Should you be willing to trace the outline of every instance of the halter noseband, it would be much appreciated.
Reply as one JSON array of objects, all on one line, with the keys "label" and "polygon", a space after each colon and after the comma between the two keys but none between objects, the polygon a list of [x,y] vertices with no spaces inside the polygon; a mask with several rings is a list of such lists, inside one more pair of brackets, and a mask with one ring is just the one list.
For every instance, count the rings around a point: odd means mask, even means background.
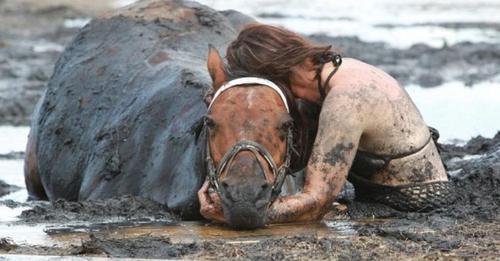
[{"label": "halter noseband", "polygon": [[[293,131],[291,127],[287,130],[287,143],[285,159],[282,165],[278,167],[267,149],[257,142],[246,140],[238,141],[222,158],[220,164],[216,168],[211,155],[208,129],[206,132],[206,158],[209,181],[216,191],[220,194],[221,190],[219,182],[219,177],[226,168],[226,167],[230,165],[238,153],[242,151],[250,151],[256,156],[261,155],[266,161],[270,167],[274,177],[274,181],[271,194],[271,199],[270,203],[272,203],[279,195],[286,176],[289,170],[291,159],[293,140]],[[265,79],[250,77],[245,77],[233,80],[220,87],[214,95],[211,102],[208,107],[208,111],[216,99],[223,92],[233,87],[241,85],[255,84],[265,86],[270,88],[277,92],[282,100],[289,114],[289,107],[285,96],[281,89],[274,83]],[[263,166],[260,167],[264,170]]]}]

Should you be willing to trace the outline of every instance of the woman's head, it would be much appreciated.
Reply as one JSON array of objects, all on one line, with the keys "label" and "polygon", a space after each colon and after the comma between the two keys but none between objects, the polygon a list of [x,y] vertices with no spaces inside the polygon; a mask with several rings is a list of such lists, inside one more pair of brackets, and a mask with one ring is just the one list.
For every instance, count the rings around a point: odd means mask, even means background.
[{"label": "woman's head", "polygon": [[284,86],[290,87],[293,93],[297,95],[297,90],[293,86],[302,86],[308,81],[314,80],[315,72],[325,55],[332,55],[331,46],[316,46],[310,43],[300,35],[282,28],[260,24],[252,24],[243,29],[238,36],[229,46],[227,50],[228,70],[229,75],[233,78],[245,76],[258,76],[266,78]]}]

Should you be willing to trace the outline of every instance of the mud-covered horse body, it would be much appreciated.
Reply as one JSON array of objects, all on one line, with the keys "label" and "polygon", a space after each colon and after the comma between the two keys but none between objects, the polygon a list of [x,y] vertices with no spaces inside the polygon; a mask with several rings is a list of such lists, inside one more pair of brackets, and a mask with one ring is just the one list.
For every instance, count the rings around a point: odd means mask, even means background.
[{"label": "mud-covered horse body", "polygon": [[205,137],[198,135],[196,124],[207,111],[203,98],[211,82],[205,67],[208,42],[222,49],[238,32],[239,26],[234,26],[231,20],[250,21],[248,17],[235,13],[220,13],[192,2],[170,1],[142,1],[136,4],[99,19],[94,20],[81,31],[67,48],[58,62],[46,93],[34,115],[26,159],[26,180],[30,196],[36,198],[79,200],[101,199],[127,194],[150,198],[164,204],[187,218],[199,217],[199,208],[196,193],[205,178],[205,166],[202,152],[205,148]]}]

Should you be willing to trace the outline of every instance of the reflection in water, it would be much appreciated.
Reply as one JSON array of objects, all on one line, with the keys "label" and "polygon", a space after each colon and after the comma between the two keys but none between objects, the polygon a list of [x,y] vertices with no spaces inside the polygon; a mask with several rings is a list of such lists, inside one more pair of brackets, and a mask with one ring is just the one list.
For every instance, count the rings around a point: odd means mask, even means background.
[{"label": "reflection in water", "polygon": [[[0,159],[0,180],[4,181],[5,183],[19,187],[20,189],[13,193],[8,194],[0,198],[0,200],[12,200],[16,202],[25,202],[27,198],[27,192],[25,188],[24,176],[23,171],[23,160],[6,160]],[[4,220],[4,217],[11,215],[6,211],[0,211],[0,221]]]},{"label": "reflection in water", "polygon": [[43,246],[56,246],[63,247],[73,245],[79,245],[84,241],[89,239],[90,233],[102,239],[124,239],[145,236],[170,238],[173,243],[188,243],[196,241],[219,240],[226,240],[230,243],[243,243],[247,241],[253,241],[272,238],[279,238],[287,236],[307,236],[328,237],[337,236],[343,238],[356,236],[356,228],[361,225],[353,221],[339,220],[341,221],[329,221],[324,223],[302,224],[289,224],[271,225],[262,229],[246,231],[237,231],[221,226],[199,222],[179,222],[174,224],[167,222],[145,223],[132,223],[128,222],[118,223],[103,223],[99,224],[83,223],[63,226],[51,224],[44,224],[30,225],[13,223],[9,224],[0,224],[0,237],[7,237],[11,239],[17,244],[23,244]]},{"label": "reflection in water", "polygon": [[[164,237],[168,237],[174,242],[189,242],[201,240],[213,240],[217,239],[236,240],[254,240],[277,237],[303,235],[311,235],[320,236],[331,235],[336,232],[339,236],[350,236],[356,233],[353,226],[355,223],[351,221],[339,221],[341,225],[333,225],[336,221],[332,221],[329,226],[321,223],[305,224],[289,224],[271,225],[262,229],[243,231],[233,230],[223,226],[198,222],[161,223],[141,224],[137,226],[114,228],[109,227],[96,231],[92,229],[93,225],[89,225],[88,229],[93,231],[94,234],[98,235],[102,238],[134,238],[143,236]],[[79,227],[78,231],[74,231],[68,230],[63,233],[54,233],[55,229],[49,230],[55,234],[51,235],[51,240],[63,241],[79,239],[87,237],[87,231]],[[85,233],[74,233],[83,231]],[[65,228],[58,228],[60,230]]]},{"label": "reflection in water", "polygon": [[[405,48],[417,43],[424,43],[436,47],[441,47],[445,44],[451,45],[460,41],[500,43],[499,30],[478,26],[469,28],[465,26],[452,26],[456,23],[483,24],[496,23],[500,21],[498,14],[500,7],[497,0],[484,0],[479,3],[468,0],[442,1],[430,0],[367,0],[349,1],[309,0],[305,6],[303,0],[256,0],[252,1],[242,0],[199,0],[204,4],[219,10],[234,9],[256,17],[259,22],[282,26],[307,35],[321,33],[333,36],[356,36],[365,41],[380,41],[395,47]],[[448,27],[444,25],[453,25]]]},{"label": "reflection in water", "polygon": [[438,128],[442,137],[441,141],[452,141],[457,139],[465,141],[478,135],[492,138],[500,128],[500,82],[485,82],[477,84],[472,87],[468,87],[460,82],[450,82],[434,88],[424,88],[417,86],[410,86],[405,88],[414,101],[421,112],[428,125]]}]

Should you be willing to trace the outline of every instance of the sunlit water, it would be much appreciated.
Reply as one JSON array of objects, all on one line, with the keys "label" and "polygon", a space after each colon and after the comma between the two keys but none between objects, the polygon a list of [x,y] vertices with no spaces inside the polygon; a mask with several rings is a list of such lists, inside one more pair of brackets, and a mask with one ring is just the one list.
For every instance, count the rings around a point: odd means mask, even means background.
[{"label": "sunlit water", "polygon": [[257,18],[258,21],[275,25],[280,25],[304,34],[322,33],[332,36],[356,36],[366,41],[381,41],[396,47],[407,47],[416,43],[425,43],[435,47],[440,47],[444,44],[452,44],[462,41],[500,43],[500,31],[486,28],[448,28],[437,25],[441,23],[500,23],[500,2],[496,0],[478,1],[459,0],[455,1],[441,0],[405,0],[401,1],[391,0],[334,1],[326,0],[256,0],[252,1],[240,0],[227,1],[223,0],[201,0],[200,2],[219,10],[230,9],[238,10]]},{"label": "sunlit water", "polygon": [[493,137],[500,129],[500,82],[486,82],[478,84],[472,87],[468,87],[460,82],[450,82],[435,88],[424,88],[417,86],[408,86],[406,90],[412,98],[421,112],[428,125],[433,126],[439,130],[443,141],[449,142],[455,140],[459,140],[464,141],[476,136],[481,135],[485,137]]},{"label": "sunlit water", "polygon": [[[425,43],[435,47],[439,47],[464,41],[479,42],[500,43],[500,33],[498,28],[484,28],[484,26],[460,27],[454,27],[452,23],[479,24],[500,23],[500,2],[496,0],[480,0],[476,1],[466,0],[370,0],[348,1],[314,0],[305,1],[301,0],[256,0],[252,1],[242,0],[200,0],[199,2],[218,10],[234,9],[256,18],[260,22],[282,26],[304,34],[322,33],[332,36],[356,36],[366,41],[380,41],[385,42],[395,47],[408,47],[416,43]],[[133,3],[135,0],[115,0],[115,6],[119,7]]]},{"label": "sunlit water", "polygon": [[11,152],[15,152],[24,151],[26,146],[27,139],[29,131],[29,127],[18,127],[4,126],[0,126],[0,154],[6,154]]},{"label": "sunlit water", "polygon": [[[7,237],[19,244],[26,244],[44,246],[60,246],[79,245],[83,241],[89,239],[89,232],[101,238],[118,239],[135,238],[143,236],[162,237],[167,237],[171,239],[173,243],[189,243],[194,241],[205,240],[225,239],[228,244],[236,244],[256,242],[262,239],[301,235],[306,236],[311,235],[318,236],[335,235],[340,238],[352,237],[357,234],[356,229],[365,222],[359,222],[339,220],[320,223],[304,224],[294,224],[272,225],[262,229],[246,231],[238,231],[215,225],[208,224],[201,222],[182,222],[166,224],[161,222],[145,224],[130,225],[127,227],[121,227],[115,224],[108,227],[104,226],[100,229],[92,229],[93,224],[87,223],[69,223],[65,225],[45,223],[33,224],[34,225],[0,223],[0,237]],[[78,229],[71,229],[76,224],[80,225]],[[56,232],[59,230],[63,231],[60,233]]]}]

